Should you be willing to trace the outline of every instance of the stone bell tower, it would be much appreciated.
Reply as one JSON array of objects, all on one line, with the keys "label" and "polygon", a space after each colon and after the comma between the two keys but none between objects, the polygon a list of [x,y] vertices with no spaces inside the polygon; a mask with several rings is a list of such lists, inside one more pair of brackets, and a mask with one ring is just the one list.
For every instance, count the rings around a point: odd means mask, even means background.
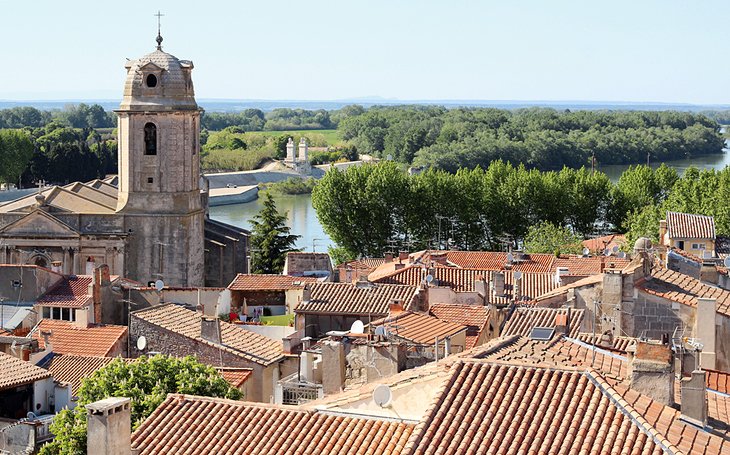
[{"label": "stone bell tower", "polygon": [[204,210],[202,206],[199,183],[200,177],[199,139],[201,110],[195,100],[191,75],[193,62],[178,59],[162,50],[162,38],[158,33],[156,50],[137,60],[128,60],[125,66],[127,73],[122,101],[118,111],[119,189],[116,213],[123,215],[125,231],[128,235],[126,258],[128,276],[145,283],[160,279],[167,285],[186,286],[203,286],[204,262]]}]

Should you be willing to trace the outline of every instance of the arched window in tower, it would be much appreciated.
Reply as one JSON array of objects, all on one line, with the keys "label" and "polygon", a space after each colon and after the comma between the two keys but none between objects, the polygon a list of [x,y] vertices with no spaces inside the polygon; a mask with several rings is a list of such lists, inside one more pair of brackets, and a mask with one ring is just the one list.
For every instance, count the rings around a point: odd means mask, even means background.
[{"label": "arched window in tower", "polygon": [[155,124],[150,122],[150,123],[145,124],[144,129],[145,155],[157,155],[157,129]]},{"label": "arched window in tower", "polygon": [[156,87],[157,85],[157,77],[153,74],[148,74],[146,78],[146,83],[147,87],[152,88]]}]

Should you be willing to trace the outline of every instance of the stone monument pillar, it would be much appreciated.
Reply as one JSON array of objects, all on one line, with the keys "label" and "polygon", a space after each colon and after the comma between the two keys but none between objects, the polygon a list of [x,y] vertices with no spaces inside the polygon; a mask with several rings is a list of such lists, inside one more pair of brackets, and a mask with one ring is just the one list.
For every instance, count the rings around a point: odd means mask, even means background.
[{"label": "stone monument pillar", "polygon": [[296,162],[295,149],[294,151],[295,147],[293,140],[294,139],[290,137],[286,145],[287,154],[286,157],[285,162],[289,163],[293,163]]}]

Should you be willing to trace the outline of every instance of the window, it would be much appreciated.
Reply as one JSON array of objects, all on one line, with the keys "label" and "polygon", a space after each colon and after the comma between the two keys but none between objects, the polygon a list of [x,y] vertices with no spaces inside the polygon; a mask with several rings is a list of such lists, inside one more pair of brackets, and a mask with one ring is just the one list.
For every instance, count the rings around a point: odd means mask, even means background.
[{"label": "window", "polygon": [[147,183],[150,184],[152,184],[154,180],[153,177],[148,177],[147,179]]},{"label": "window", "polygon": [[42,310],[42,317],[45,318],[50,318],[51,316],[51,309],[48,307],[43,307]]},{"label": "window", "polygon": [[706,249],[706,247],[704,243],[693,243],[692,245],[692,249],[698,250],[702,250]]},{"label": "window", "polygon": [[145,155],[157,155],[157,136],[156,125],[150,122],[144,125],[144,131]]},{"label": "window", "polygon": [[71,319],[71,310],[68,308],[62,308],[62,312],[61,319],[66,321],[70,321]]},{"label": "window", "polygon": [[684,241],[678,241],[677,243],[677,247],[682,250],[684,250]]},{"label": "window", "polygon": [[147,87],[152,88],[156,87],[157,83],[157,77],[153,74],[149,74],[146,78],[146,83]]},{"label": "window", "polygon": [[55,307],[53,307],[52,310],[52,319],[61,319],[61,308]]}]

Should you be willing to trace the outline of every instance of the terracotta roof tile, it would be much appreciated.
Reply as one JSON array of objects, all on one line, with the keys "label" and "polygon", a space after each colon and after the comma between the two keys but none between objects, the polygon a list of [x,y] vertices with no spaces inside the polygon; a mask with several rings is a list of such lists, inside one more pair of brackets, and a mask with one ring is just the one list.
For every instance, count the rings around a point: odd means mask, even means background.
[{"label": "terracotta roof tile", "polygon": [[389,333],[398,337],[420,344],[433,344],[437,338],[441,340],[447,337],[451,337],[461,332],[465,332],[468,328],[464,325],[446,321],[440,319],[426,314],[407,311],[372,322],[372,326],[385,326]]},{"label": "terracotta roof tile", "polygon": [[488,307],[480,305],[472,305],[437,303],[430,306],[430,314],[440,319],[451,322],[467,326],[466,341],[466,345],[465,349],[470,349],[475,346],[483,331],[486,327],[489,319],[489,312]]},{"label": "terracotta roof tile", "polygon": [[600,347],[624,353],[626,353],[628,347],[635,343],[635,338],[624,336],[614,337],[610,346],[601,346],[602,336],[598,334],[594,335],[591,333],[580,333],[577,337],[578,340],[590,344],[595,344]]},{"label": "terracotta roof tile", "polygon": [[281,291],[295,289],[302,289],[306,283],[314,283],[318,279],[311,277],[295,277],[284,275],[262,274],[238,274],[228,286],[228,289],[239,291]]},{"label": "terracotta roof tile", "polygon": [[501,333],[502,336],[509,336],[513,335],[528,336],[533,328],[538,327],[548,327],[552,328],[556,327],[556,317],[570,315],[569,328],[569,336],[573,337],[577,337],[580,330],[584,314],[584,309],[566,309],[545,308],[539,307],[529,308],[521,307],[516,308],[505,324]]},{"label": "terracotta roof tile", "polygon": [[636,287],[647,293],[691,306],[696,307],[698,297],[713,298],[717,300],[717,312],[730,317],[730,290],[728,290],[708,285],[701,282],[697,279],[673,270],[655,267],[652,271],[650,280],[640,280],[636,285]]},{"label": "terracotta roof tile", "polygon": [[[58,355],[53,357],[47,367],[53,376],[55,380],[70,384],[72,388],[72,394],[75,396],[78,392],[82,379],[86,378],[97,370],[111,363],[116,358],[108,357],[69,355]],[[131,359],[122,359],[128,362],[134,361]]]},{"label": "terracotta roof tile", "polygon": [[0,390],[4,390],[35,382],[46,378],[51,377],[51,373],[44,369],[10,355],[0,352]]},{"label": "terracotta roof tile", "polygon": [[132,435],[132,449],[139,449],[139,455],[170,453],[182,455],[205,454],[294,454],[315,453],[331,455],[346,454],[401,454],[412,431],[414,425],[373,418],[354,418],[332,413],[291,408],[185,395],[168,395],[168,397]]},{"label": "terracotta roof tile", "polygon": [[715,225],[714,218],[711,216],[673,212],[667,211],[667,230],[669,237],[674,239],[681,238],[689,238],[708,239],[715,240]]},{"label": "terracotta roof tile", "polygon": [[[525,302],[532,301],[554,290],[558,285],[555,279],[555,273],[522,273],[519,283],[519,302]],[[503,271],[505,281],[504,295],[496,295],[493,291],[488,292],[488,303],[499,305],[505,305],[511,303],[515,295],[515,285],[514,270]],[[494,282],[494,274],[499,272],[490,272],[490,282]]]},{"label": "terracotta roof tile", "polygon": [[418,289],[413,286],[378,284],[368,284],[334,283],[325,282],[312,284],[310,300],[302,302],[294,312],[299,313],[319,313],[361,315],[370,315],[384,318],[388,313],[389,307],[393,300],[401,300],[407,310],[416,295]]},{"label": "terracotta roof tile", "polygon": [[[265,336],[250,331],[220,320],[221,337],[223,344],[219,345],[201,338],[201,323],[202,315],[196,312],[172,303],[168,303],[133,312],[131,317],[140,319],[164,329],[227,351],[251,361],[264,365],[268,365],[280,359],[283,355],[283,349],[281,343]],[[180,352],[179,355],[186,355],[186,352]]]},{"label": "terracotta roof tile", "polygon": [[609,256],[594,256],[592,257],[564,257],[556,258],[555,267],[568,268],[567,276],[588,276],[600,274],[607,268],[616,269],[622,269],[631,263],[629,258],[621,258]]},{"label": "terracotta roof tile", "polygon": [[93,280],[93,276],[83,275],[71,276],[65,277],[52,289],[38,299],[36,304],[42,306],[64,307],[71,308],[81,308],[92,303],[92,296],[89,292],[89,287]]},{"label": "terracotta roof tile", "polygon": [[33,339],[38,341],[40,349],[45,349],[45,344],[40,332],[52,332],[49,340],[53,347],[53,352],[57,354],[71,354],[89,356],[107,356],[114,351],[120,341],[125,341],[127,333],[127,327],[114,325],[101,325],[85,328],[79,327],[68,321],[42,319],[36,330],[31,333]]},{"label": "terracotta roof tile", "polygon": [[725,394],[730,394],[730,373],[716,370],[704,369],[706,372],[706,387]]},{"label": "terracotta roof tile", "polygon": [[253,372],[252,368],[243,368],[221,367],[217,367],[217,369],[226,381],[234,387],[239,388],[243,386],[248,379],[252,376]]},{"label": "terracotta roof tile", "polygon": [[[489,270],[504,270],[508,257],[508,253],[504,252],[468,251],[447,251],[447,261],[459,267]],[[512,269],[524,272],[539,273],[553,272],[555,256],[551,254],[524,254],[524,261],[517,261],[512,264]]]},{"label": "terracotta roof tile", "polygon": [[603,254],[604,250],[607,249],[611,250],[615,246],[622,247],[626,242],[625,236],[622,234],[611,234],[599,237],[582,241],[583,247],[588,248],[592,254]]}]

